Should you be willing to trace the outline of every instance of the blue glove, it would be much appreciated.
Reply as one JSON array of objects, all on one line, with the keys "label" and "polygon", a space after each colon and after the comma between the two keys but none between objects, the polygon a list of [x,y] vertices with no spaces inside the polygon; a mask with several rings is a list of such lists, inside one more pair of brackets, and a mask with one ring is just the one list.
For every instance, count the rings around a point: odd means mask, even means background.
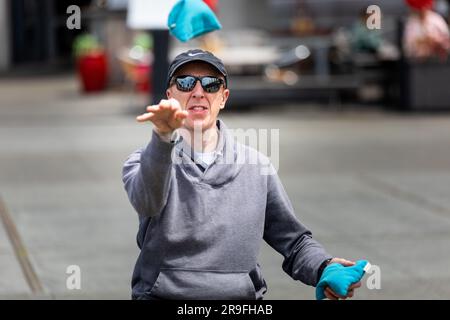
[{"label": "blue glove", "polygon": [[168,21],[169,32],[179,40],[185,42],[193,38],[212,31],[221,29],[222,27],[215,14],[203,0],[179,0],[174,6],[169,14]]},{"label": "blue glove", "polygon": [[352,284],[357,282],[361,280],[365,273],[370,267],[370,263],[365,260],[358,260],[354,266],[348,266],[346,267],[338,263],[333,263],[327,266],[324,270],[318,283],[316,287],[316,299],[321,300],[325,298],[324,290],[328,286],[337,294],[345,297],[348,293],[348,289]]}]

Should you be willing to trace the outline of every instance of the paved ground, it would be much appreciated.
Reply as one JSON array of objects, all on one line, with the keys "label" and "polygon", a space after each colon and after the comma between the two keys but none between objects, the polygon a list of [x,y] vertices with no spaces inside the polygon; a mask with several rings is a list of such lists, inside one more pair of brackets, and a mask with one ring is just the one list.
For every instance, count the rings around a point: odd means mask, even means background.
[{"label": "paved ground", "polygon": [[[110,93],[105,95],[83,96],[78,95],[76,82],[69,77],[0,81],[0,195],[4,203],[0,233],[0,299],[32,298],[93,299],[128,299],[130,295],[129,281],[138,250],[135,244],[137,217],[128,202],[121,181],[121,166],[128,154],[148,141],[152,127],[135,123],[138,100],[130,94]],[[223,118],[231,128],[253,128],[280,129],[280,174],[299,217],[332,254],[353,259],[366,258],[381,268],[381,290],[369,290],[365,285],[358,293],[357,299],[450,299],[450,157],[450,114],[424,115],[403,115],[360,108],[339,110],[319,109],[298,105],[280,109],[275,106],[252,112],[233,112],[224,114]],[[281,269],[282,257],[265,245],[261,253],[261,264],[269,286],[268,299],[314,299],[314,289],[291,280]],[[78,265],[81,269],[81,290],[67,290],[66,284],[68,265]],[[6,231],[7,216],[13,221],[18,241],[12,242]],[[20,268],[28,263],[31,268],[27,269],[28,281]]]}]

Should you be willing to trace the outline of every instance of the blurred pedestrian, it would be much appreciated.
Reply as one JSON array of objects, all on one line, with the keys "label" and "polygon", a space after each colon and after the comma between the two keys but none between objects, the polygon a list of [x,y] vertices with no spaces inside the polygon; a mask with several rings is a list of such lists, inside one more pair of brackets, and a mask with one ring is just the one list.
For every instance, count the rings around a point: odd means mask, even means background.
[{"label": "blurred pedestrian", "polygon": [[[339,263],[345,266],[354,266],[354,262],[339,258],[334,258],[313,238],[311,233],[296,217],[295,212],[274,168],[267,175],[261,172],[262,164],[268,164],[269,160],[256,150],[236,142],[228,131],[224,122],[218,119],[219,112],[224,108],[230,93],[227,72],[221,60],[211,53],[196,49],[179,54],[170,65],[167,82],[167,100],[161,100],[159,104],[147,107],[147,112],[137,117],[138,122],[153,122],[152,138],[148,145],[130,155],[123,167],[123,180],[129,199],[139,216],[139,229],[136,240],[141,251],[136,263],[132,279],[132,299],[262,299],[267,287],[257,260],[262,239],[284,256],[283,268],[292,278],[313,286],[317,285],[323,271],[329,264]],[[360,282],[355,282],[348,289],[346,296],[338,295],[328,287],[324,290],[327,298],[332,299],[352,297],[355,288],[361,286]],[[256,163],[249,163],[244,159],[257,159]]]},{"label": "blurred pedestrian", "polygon": [[450,37],[449,28],[444,18],[432,10],[433,4],[433,0],[405,0],[411,8],[411,12],[408,18],[405,26],[403,44],[406,57],[416,60],[425,60],[430,58],[437,57],[444,61],[447,57],[450,49]]},{"label": "blurred pedestrian", "polygon": [[369,29],[367,26],[367,22],[371,15],[367,12],[366,7],[360,11],[359,19],[352,25],[350,37],[350,41],[353,52],[361,53],[377,53],[380,48],[382,44],[382,39],[379,30],[375,29]]}]

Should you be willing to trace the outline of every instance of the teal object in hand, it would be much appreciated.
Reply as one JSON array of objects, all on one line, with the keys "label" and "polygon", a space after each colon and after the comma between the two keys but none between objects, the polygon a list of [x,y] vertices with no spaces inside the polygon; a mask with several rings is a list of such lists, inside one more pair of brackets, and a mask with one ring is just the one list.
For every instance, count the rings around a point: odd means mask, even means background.
[{"label": "teal object in hand", "polygon": [[173,7],[169,14],[168,25],[170,33],[182,42],[186,42],[191,39],[212,31],[221,29],[222,27],[215,14],[203,0],[180,0]]},{"label": "teal object in hand", "polygon": [[370,263],[365,260],[358,260],[355,265],[351,266],[344,266],[338,263],[333,263],[327,266],[324,270],[318,283],[316,287],[316,299],[321,300],[325,298],[324,290],[328,286],[337,294],[342,296],[346,296],[348,292],[348,288],[353,284],[361,280],[365,273],[370,267]]}]

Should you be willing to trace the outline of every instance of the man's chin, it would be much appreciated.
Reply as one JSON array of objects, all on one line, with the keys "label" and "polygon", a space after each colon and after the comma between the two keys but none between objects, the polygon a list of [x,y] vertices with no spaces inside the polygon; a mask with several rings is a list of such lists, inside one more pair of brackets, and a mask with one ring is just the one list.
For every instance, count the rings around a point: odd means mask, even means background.
[{"label": "man's chin", "polygon": [[186,119],[189,120],[185,122],[184,127],[189,130],[192,131],[199,130],[203,131],[207,130],[211,126],[207,118],[202,118],[204,119]]},{"label": "man's chin", "polygon": [[202,128],[206,124],[207,120],[206,122],[207,119],[202,117],[203,118],[197,117],[191,117],[193,118],[188,118],[187,120],[189,127],[194,128],[198,128],[198,127]]}]

